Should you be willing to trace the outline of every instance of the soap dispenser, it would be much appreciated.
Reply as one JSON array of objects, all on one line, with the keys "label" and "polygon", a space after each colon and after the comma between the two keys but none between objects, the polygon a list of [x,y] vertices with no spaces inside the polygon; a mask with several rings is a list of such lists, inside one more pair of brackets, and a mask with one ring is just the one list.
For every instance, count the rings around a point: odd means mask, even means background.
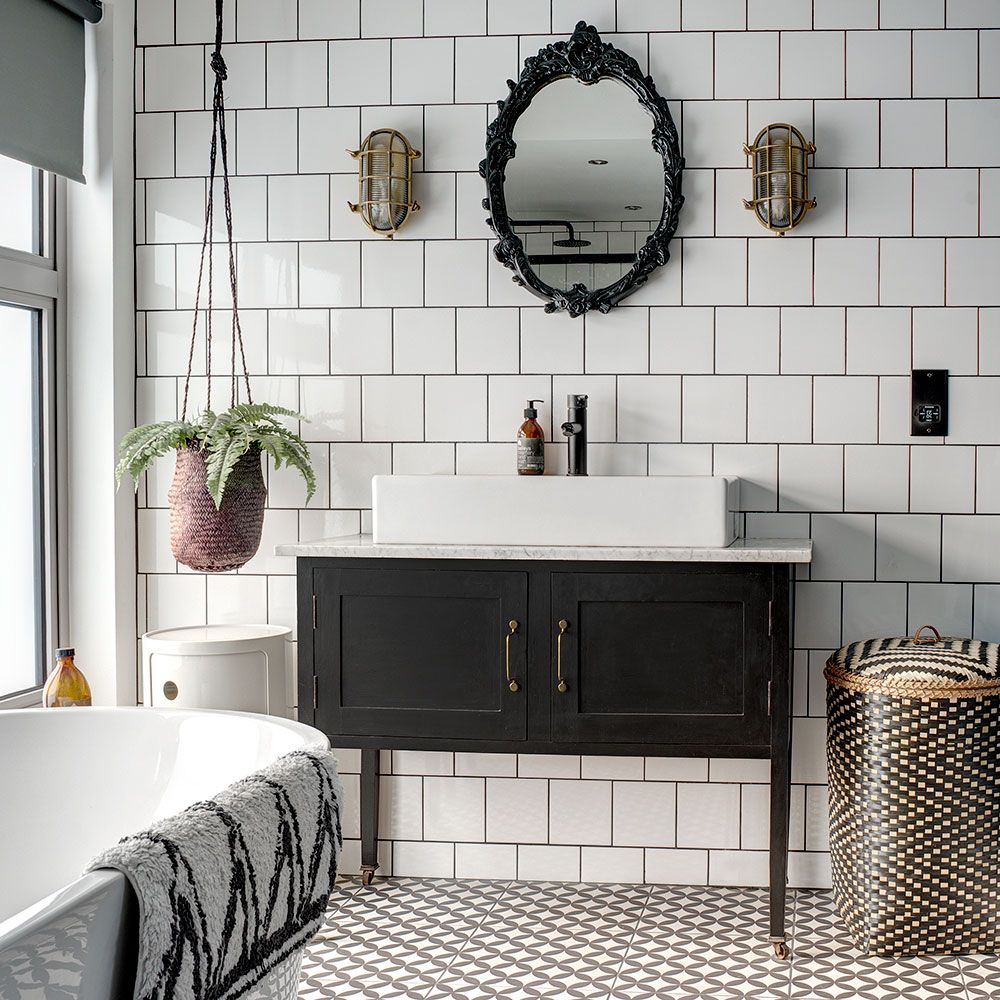
[{"label": "soap dispenser", "polygon": [[523,412],[525,419],[517,434],[517,475],[543,475],[545,459],[544,450],[544,432],[537,420],[537,409],[535,405],[544,400],[528,400],[527,405]]}]

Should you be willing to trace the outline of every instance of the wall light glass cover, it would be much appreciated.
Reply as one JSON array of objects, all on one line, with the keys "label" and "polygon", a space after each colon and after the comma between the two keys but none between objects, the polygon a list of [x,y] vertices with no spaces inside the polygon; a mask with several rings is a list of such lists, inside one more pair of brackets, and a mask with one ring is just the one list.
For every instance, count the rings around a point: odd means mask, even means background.
[{"label": "wall light glass cover", "polygon": [[348,151],[359,163],[359,198],[357,204],[348,203],[352,211],[360,214],[363,220],[371,230],[390,239],[420,207],[413,199],[413,160],[422,154],[413,149],[405,136],[395,129],[381,129],[370,132],[357,151]]},{"label": "wall light glass cover", "polygon": [[817,201],[809,196],[807,157],[815,153],[815,146],[805,140],[801,132],[789,124],[776,123],[765,126],[758,134],[752,145],[743,147],[745,154],[750,157],[753,174],[751,199],[743,201],[744,207],[753,210],[762,225],[780,235],[799,224],[809,209],[815,207]]}]

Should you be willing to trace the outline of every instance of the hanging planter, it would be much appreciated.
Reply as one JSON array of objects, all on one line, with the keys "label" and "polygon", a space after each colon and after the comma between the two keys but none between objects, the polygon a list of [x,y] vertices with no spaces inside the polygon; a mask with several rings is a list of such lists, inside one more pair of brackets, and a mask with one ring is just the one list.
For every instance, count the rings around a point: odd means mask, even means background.
[{"label": "hanging planter", "polygon": [[[298,470],[306,483],[306,503],[315,492],[315,478],[306,444],[284,421],[305,419],[292,410],[270,404],[253,402],[239,318],[223,86],[227,73],[222,51],[223,0],[216,0],[216,37],[211,63],[215,78],[207,203],[194,306],[194,317],[180,419],[139,426],[123,437],[115,476],[119,484],[126,472],[136,481],[158,457],[176,450],[175,474],[169,492],[171,549],[177,561],[199,572],[222,572],[239,568],[252,558],[260,544],[267,493],[262,470],[262,455],[270,454],[276,469],[285,464]],[[207,377],[206,409],[198,416],[188,420],[188,401],[205,277],[205,334],[208,373],[212,370],[213,328],[212,295],[212,241],[214,210],[214,182],[220,153],[228,255],[228,282],[232,300],[230,406],[218,414],[212,410],[212,377]]]}]

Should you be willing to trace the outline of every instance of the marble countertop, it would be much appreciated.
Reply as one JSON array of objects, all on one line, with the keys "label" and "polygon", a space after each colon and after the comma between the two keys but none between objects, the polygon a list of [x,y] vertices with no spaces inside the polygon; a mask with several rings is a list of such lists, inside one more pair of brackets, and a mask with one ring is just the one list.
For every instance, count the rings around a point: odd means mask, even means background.
[{"label": "marble countertop", "polygon": [[282,544],[276,547],[276,555],[303,557],[409,558],[446,559],[592,561],[691,562],[811,563],[812,558],[812,541],[808,539],[739,539],[728,547],[666,547],[538,546],[375,543],[371,535],[347,535],[314,541]]}]

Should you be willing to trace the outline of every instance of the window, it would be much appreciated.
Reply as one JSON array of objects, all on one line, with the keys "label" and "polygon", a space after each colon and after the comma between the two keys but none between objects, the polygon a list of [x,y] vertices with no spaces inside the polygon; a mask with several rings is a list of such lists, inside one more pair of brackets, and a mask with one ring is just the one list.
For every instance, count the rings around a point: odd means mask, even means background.
[{"label": "window", "polygon": [[5,528],[4,572],[0,575],[0,632],[5,638],[4,654],[0,659],[0,699],[7,703],[31,703],[43,681],[50,650],[58,638],[55,496],[56,442],[55,430],[56,368],[56,333],[63,302],[63,275],[58,263],[57,218],[63,183],[35,168],[0,156],[0,398],[4,403],[5,429],[5,473],[0,494],[0,522]]}]

